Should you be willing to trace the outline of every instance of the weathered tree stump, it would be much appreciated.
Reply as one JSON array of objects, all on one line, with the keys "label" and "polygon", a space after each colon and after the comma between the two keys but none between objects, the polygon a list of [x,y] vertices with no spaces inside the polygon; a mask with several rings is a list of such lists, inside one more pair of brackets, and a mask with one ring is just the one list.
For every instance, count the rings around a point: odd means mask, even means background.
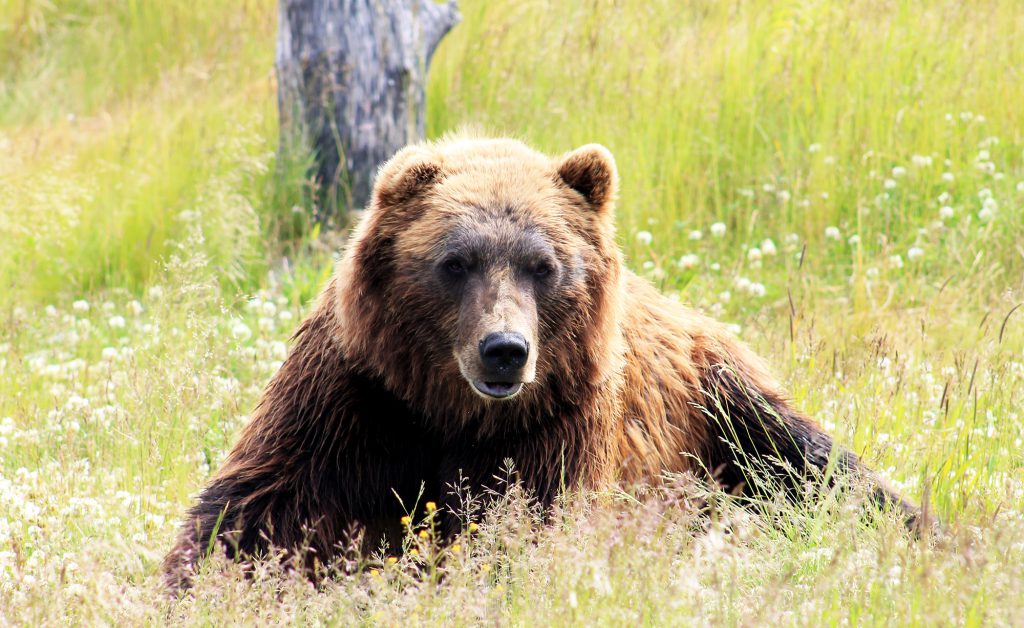
[{"label": "weathered tree stump", "polygon": [[429,61],[444,35],[460,20],[456,0],[441,5],[429,0],[281,0],[276,59],[282,150],[295,149],[296,143],[315,152],[315,180],[318,187],[317,220],[330,221],[338,208],[361,209],[367,204],[377,167],[399,148],[424,136],[425,83]]}]

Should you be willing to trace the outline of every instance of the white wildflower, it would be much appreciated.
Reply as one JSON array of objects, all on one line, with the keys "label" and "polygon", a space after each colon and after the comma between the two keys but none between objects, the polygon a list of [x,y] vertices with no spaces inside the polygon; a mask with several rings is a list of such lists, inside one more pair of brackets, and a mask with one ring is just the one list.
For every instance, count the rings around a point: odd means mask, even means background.
[{"label": "white wildflower", "polygon": [[942,206],[939,211],[940,218],[945,219],[951,219],[954,215],[954,209],[950,206]]},{"label": "white wildflower", "polygon": [[919,259],[924,256],[924,249],[915,246],[910,248],[907,252],[907,259],[911,261],[915,261]]},{"label": "white wildflower", "polygon": [[896,166],[892,168],[891,173],[893,178],[900,178],[906,175],[907,171],[905,167],[901,166]]},{"label": "white wildflower", "polygon": [[898,269],[903,267],[903,258],[899,255],[893,255],[889,257],[889,262],[891,266]]},{"label": "white wildflower", "polygon": [[252,334],[250,328],[241,321],[237,321],[232,327],[231,332],[235,338],[243,341],[248,339]]},{"label": "white wildflower", "polygon": [[888,190],[889,189],[893,189],[897,187],[897,182],[891,178],[886,178],[883,183],[883,187]]},{"label": "white wildflower", "polygon": [[695,254],[686,254],[681,257],[678,262],[678,266],[683,269],[688,269],[693,268],[698,265],[699,261],[699,257]]},{"label": "white wildflower", "polygon": [[774,256],[777,254],[777,250],[776,246],[772,240],[769,238],[763,240],[761,244],[761,252],[766,256]]},{"label": "white wildflower", "polygon": [[817,143],[813,143],[808,146],[808,152],[812,153],[816,153],[820,151],[821,149],[821,145]]},{"label": "white wildflower", "polygon": [[725,224],[722,222],[715,222],[710,226],[710,230],[711,234],[715,237],[721,237],[725,235],[727,229]]},{"label": "white wildflower", "polygon": [[913,155],[911,160],[913,165],[917,167],[928,167],[932,165],[933,161],[932,157],[927,155],[917,155]]},{"label": "white wildflower", "polygon": [[112,328],[117,329],[124,328],[126,323],[124,316],[116,315],[109,318],[108,325]]},{"label": "white wildflower", "polygon": [[699,230],[691,230],[688,235],[689,240],[701,240],[703,236],[702,232]]},{"label": "white wildflower", "polygon": [[955,178],[954,174],[951,172],[943,172],[942,177],[943,181],[949,183],[953,182]]},{"label": "white wildflower", "polygon": [[847,241],[850,246],[855,246],[859,244],[860,242],[860,238],[859,234],[854,234],[849,237]]},{"label": "white wildflower", "polygon": [[830,226],[825,229],[825,238],[837,241],[840,240],[841,236],[840,230],[834,226]]},{"label": "white wildflower", "polygon": [[652,243],[653,239],[653,234],[649,231],[644,230],[636,233],[636,239],[641,245],[648,246]]},{"label": "white wildflower", "polygon": [[72,305],[73,310],[80,312],[88,312],[90,308],[89,303],[84,300],[75,300]]},{"label": "white wildflower", "polygon": [[747,254],[748,260],[753,261],[760,261],[762,257],[762,251],[758,248],[754,247],[754,248],[749,249]]}]

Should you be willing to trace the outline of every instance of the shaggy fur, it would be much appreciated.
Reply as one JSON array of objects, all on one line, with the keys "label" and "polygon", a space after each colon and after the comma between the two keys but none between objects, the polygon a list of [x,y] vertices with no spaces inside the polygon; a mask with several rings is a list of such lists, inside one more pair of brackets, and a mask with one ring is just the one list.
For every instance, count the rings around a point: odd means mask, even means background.
[{"label": "shaggy fur", "polygon": [[[396,540],[403,506],[414,503],[419,492],[443,506],[454,499],[447,487],[467,484],[475,494],[492,487],[506,459],[512,459],[520,481],[546,506],[564,487],[597,489],[657,482],[664,472],[693,472],[734,491],[759,490],[752,470],[765,472],[775,490],[794,490],[805,473],[829,465],[874,479],[850,452],[834,452],[831,438],[789,405],[760,362],[720,324],[671,301],[624,267],[615,240],[612,214],[617,182],[615,163],[605,148],[591,144],[554,160],[511,140],[458,139],[406,148],[380,170],[371,205],[311,314],[299,327],[291,353],[271,382],[227,461],[202,492],[165,563],[166,580],[173,588],[187,585],[198,557],[216,539],[234,557],[309,544],[311,561],[328,562],[356,528],[372,548],[383,535]],[[516,376],[522,392],[510,399],[485,398],[466,380],[475,378],[477,345],[488,331],[522,331],[531,352],[529,366]],[[876,498],[903,510],[911,523],[918,512],[879,483]]]}]

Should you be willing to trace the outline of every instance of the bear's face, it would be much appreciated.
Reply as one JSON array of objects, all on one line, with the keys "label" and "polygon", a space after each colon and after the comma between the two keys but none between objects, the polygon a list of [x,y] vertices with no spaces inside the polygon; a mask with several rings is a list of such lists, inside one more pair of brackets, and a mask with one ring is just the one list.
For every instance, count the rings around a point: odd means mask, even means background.
[{"label": "bear's face", "polygon": [[[591,144],[554,161],[508,139],[410,147],[397,154],[379,173],[370,213],[361,225],[348,261],[365,297],[352,307],[378,309],[369,341],[392,349],[378,358],[376,368],[384,374],[404,369],[404,377],[443,378],[487,402],[525,397],[556,371],[581,367],[572,356],[599,322],[594,319],[595,303],[610,277],[614,286],[619,266],[610,217],[616,182],[615,165],[606,149]],[[375,308],[370,305],[371,295],[383,295]],[[395,382],[400,387],[416,388],[415,383]]]},{"label": "bear's face", "polygon": [[452,352],[460,373],[476,393],[488,399],[510,399],[535,379],[538,353],[544,349],[539,342],[539,317],[562,299],[562,291],[576,288],[581,281],[580,261],[569,252],[555,248],[554,236],[538,224],[525,224],[516,211],[489,211],[482,209],[458,216],[451,230],[430,246],[426,261],[433,276],[424,275],[423,285],[433,296],[433,309],[457,321],[451,336]]}]

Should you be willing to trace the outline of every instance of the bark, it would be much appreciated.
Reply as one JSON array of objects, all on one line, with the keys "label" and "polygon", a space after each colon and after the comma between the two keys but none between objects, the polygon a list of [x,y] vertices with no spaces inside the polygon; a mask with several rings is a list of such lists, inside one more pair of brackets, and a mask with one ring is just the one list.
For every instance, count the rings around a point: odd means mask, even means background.
[{"label": "bark", "polygon": [[444,35],[460,20],[456,0],[441,5],[430,0],[281,0],[276,59],[282,150],[296,149],[296,143],[314,152],[314,176],[319,189],[316,218],[325,222],[334,218],[338,208],[361,209],[367,205],[376,169],[399,148],[424,136],[425,84],[430,59]]}]

